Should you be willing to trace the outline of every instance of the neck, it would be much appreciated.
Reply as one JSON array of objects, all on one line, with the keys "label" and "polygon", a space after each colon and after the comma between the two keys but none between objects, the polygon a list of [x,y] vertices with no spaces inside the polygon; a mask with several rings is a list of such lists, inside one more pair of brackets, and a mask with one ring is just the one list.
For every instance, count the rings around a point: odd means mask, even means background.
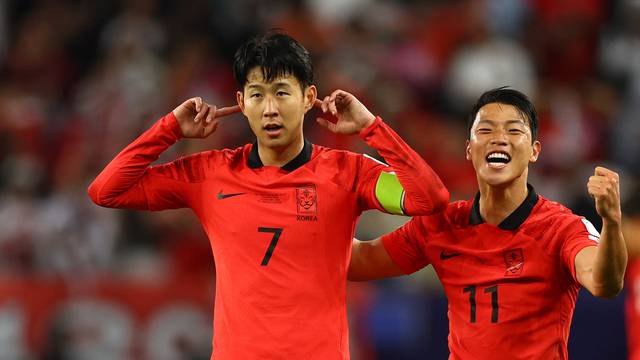
[{"label": "neck", "polygon": [[528,195],[528,190],[525,176],[521,180],[517,180],[510,184],[505,186],[492,186],[485,183],[480,185],[480,213],[485,222],[492,225],[498,225],[504,220],[522,204]]},{"label": "neck", "polygon": [[304,146],[304,137],[300,137],[288,145],[280,147],[268,147],[261,144],[258,139],[258,152],[260,159],[265,166],[276,166],[281,167],[285,165],[295,158],[302,150]]}]

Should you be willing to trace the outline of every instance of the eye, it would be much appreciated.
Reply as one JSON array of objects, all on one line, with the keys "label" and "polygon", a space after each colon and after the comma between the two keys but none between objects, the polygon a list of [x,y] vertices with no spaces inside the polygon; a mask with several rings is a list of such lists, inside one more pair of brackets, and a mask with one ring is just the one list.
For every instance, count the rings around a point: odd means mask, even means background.
[{"label": "eye", "polygon": [[487,134],[491,132],[491,129],[489,128],[481,128],[477,129],[477,132],[481,134]]},{"label": "eye", "polygon": [[278,96],[286,96],[291,95],[288,92],[280,90],[281,91],[279,91],[275,94]]},{"label": "eye", "polygon": [[516,128],[513,128],[508,130],[510,134],[524,134],[524,131],[520,129]]},{"label": "eye", "polygon": [[258,93],[251,93],[250,96],[250,98],[258,98],[262,97],[262,94]]}]

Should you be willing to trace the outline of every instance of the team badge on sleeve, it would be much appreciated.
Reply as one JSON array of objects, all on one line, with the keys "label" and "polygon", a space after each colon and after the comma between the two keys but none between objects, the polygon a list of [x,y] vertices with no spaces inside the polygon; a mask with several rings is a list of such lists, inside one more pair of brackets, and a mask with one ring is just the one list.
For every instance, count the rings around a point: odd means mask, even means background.
[{"label": "team badge on sleeve", "polygon": [[600,238],[600,234],[599,233],[595,227],[590,221],[585,218],[582,218],[581,220],[589,234],[588,237],[589,239],[594,241],[599,242]]},{"label": "team badge on sleeve", "polygon": [[517,249],[512,249],[504,251],[503,255],[506,268],[505,275],[508,276],[516,276],[521,274],[524,266],[524,257],[522,248],[515,248]]}]

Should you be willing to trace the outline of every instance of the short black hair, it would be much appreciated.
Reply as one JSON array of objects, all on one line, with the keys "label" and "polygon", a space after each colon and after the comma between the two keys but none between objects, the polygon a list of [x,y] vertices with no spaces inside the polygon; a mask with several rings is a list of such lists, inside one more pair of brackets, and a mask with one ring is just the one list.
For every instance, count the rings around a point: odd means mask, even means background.
[{"label": "short black hair", "polygon": [[516,107],[527,121],[528,121],[532,136],[532,142],[537,139],[538,129],[538,123],[537,114],[534,105],[526,95],[519,91],[503,86],[504,87],[495,88],[487,91],[480,96],[470,113],[467,125],[467,134],[470,138],[470,132],[478,112],[483,106],[492,103],[498,103],[510,105]]},{"label": "short black hair", "polygon": [[259,66],[262,70],[265,81],[270,82],[279,77],[289,74],[293,75],[300,83],[303,90],[307,87],[313,84],[313,68],[309,52],[297,41],[288,35],[278,31],[270,31],[263,35],[257,36],[244,43],[236,52],[234,57],[233,72],[240,89],[242,91],[247,81],[248,73],[254,68]]}]

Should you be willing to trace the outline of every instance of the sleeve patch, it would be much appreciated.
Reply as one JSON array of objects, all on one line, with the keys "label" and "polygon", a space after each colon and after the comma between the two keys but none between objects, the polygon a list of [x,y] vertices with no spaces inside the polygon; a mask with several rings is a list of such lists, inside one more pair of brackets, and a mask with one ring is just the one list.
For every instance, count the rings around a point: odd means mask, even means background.
[{"label": "sleeve patch", "polygon": [[375,194],[377,199],[386,212],[393,214],[404,215],[403,200],[404,202],[404,190],[395,173],[381,172],[378,178],[375,189]]},{"label": "sleeve patch", "polygon": [[600,238],[600,234],[599,233],[593,224],[588,220],[584,218],[581,219],[581,220],[585,226],[585,227],[589,234],[588,237],[591,241],[592,240],[599,242]]}]

